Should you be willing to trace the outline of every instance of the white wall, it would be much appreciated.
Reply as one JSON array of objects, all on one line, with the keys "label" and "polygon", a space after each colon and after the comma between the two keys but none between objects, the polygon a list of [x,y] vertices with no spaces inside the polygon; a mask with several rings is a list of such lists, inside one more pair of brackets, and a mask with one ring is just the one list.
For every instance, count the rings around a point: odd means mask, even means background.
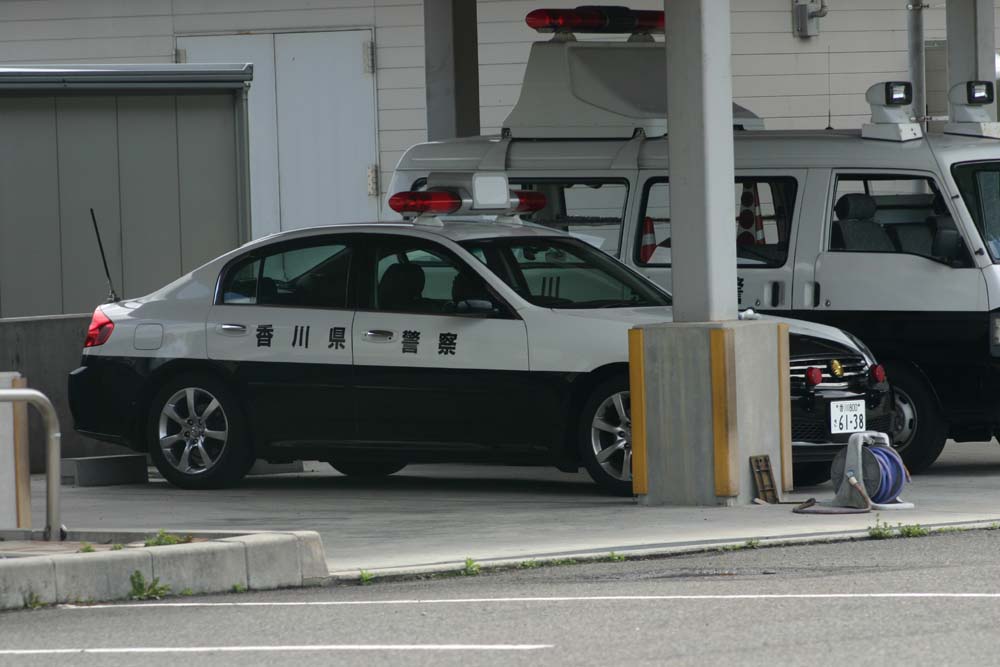
[{"label": "white wall", "polygon": [[[0,4],[0,62],[172,62],[176,35],[233,33],[239,31],[287,31],[358,27],[374,28],[377,47],[378,131],[382,189],[390,182],[391,170],[405,148],[426,138],[424,100],[423,11],[419,0],[128,0],[3,0]],[[821,35],[807,40],[792,36],[790,0],[732,0],[733,66],[735,100],[765,117],[769,128],[820,128],[826,126],[828,80],[834,127],[859,127],[869,115],[862,94],[870,84],[881,80],[906,78],[906,0],[829,0],[830,14],[821,21]],[[530,43],[539,37],[524,25],[524,15],[538,7],[572,7],[584,3],[580,0],[478,0],[481,115],[484,132],[495,132],[516,100]],[[944,39],[944,11],[938,2],[925,13],[926,38]],[[632,0],[634,8],[661,9],[662,0]]]}]

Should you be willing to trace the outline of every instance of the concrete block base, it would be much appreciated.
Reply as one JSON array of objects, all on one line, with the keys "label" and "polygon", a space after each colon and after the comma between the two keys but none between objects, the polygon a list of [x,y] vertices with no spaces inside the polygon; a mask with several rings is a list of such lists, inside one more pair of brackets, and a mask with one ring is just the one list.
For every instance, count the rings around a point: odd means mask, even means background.
[{"label": "concrete block base", "polygon": [[218,541],[154,547],[148,549],[152,556],[152,574],[159,579],[161,584],[169,585],[171,592],[189,591],[196,594],[228,590],[237,585],[244,588],[248,586],[246,549],[243,544]]},{"label": "concrete block base", "polygon": [[143,484],[148,482],[148,467],[146,454],[126,454],[118,455],[77,458],[66,458],[61,460],[61,470],[62,484],[82,487],[133,484]]},{"label": "concrete block base", "polygon": [[136,571],[140,571],[147,582],[153,578],[151,549],[131,549],[112,552],[105,552],[96,557],[92,554],[73,554],[52,556],[51,560],[55,568],[57,602],[63,603],[88,602],[107,600],[127,599],[132,591],[130,575]]},{"label": "concrete block base", "polygon": [[757,492],[749,462],[750,455],[769,455],[778,489],[782,488],[782,469],[790,464],[791,441],[788,390],[787,326],[770,321],[736,321],[732,322],[660,324],[638,328],[631,333],[633,440],[634,462],[638,460],[636,485],[641,505],[730,505],[751,503]]}]

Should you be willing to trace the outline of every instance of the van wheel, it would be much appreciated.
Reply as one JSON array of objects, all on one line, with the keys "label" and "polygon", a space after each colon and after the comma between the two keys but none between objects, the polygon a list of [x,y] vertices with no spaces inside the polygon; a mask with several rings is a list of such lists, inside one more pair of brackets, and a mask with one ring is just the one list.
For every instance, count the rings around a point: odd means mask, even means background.
[{"label": "van wheel", "polygon": [[919,373],[907,364],[890,362],[885,364],[888,378],[894,392],[894,405],[891,436],[893,444],[911,473],[919,473],[928,469],[936,460],[944,447],[947,437],[947,425],[943,419],[931,390]]},{"label": "van wheel", "polygon": [[405,468],[406,463],[378,462],[338,461],[329,461],[328,463],[336,470],[346,476],[351,477],[367,479],[373,479],[389,476]]},{"label": "van wheel", "polygon": [[628,380],[622,375],[607,380],[594,389],[581,411],[578,430],[579,455],[590,476],[600,486],[614,495],[632,496],[632,430]]},{"label": "van wheel", "polygon": [[152,460],[163,477],[176,486],[188,489],[220,488],[236,483],[248,472],[254,461],[252,449],[247,446],[244,416],[235,397],[224,383],[210,376],[196,375],[182,375],[168,380],[153,397],[147,421],[147,439]]}]

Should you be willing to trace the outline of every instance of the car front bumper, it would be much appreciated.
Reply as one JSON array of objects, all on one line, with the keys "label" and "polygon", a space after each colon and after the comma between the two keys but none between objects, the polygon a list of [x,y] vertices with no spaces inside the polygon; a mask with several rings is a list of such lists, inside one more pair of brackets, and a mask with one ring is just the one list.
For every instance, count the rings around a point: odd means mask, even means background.
[{"label": "car front bumper", "polygon": [[798,463],[831,461],[849,440],[851,433],[830,433],[830,404],[836,401],[857,400],[862,399],[866,401],[866,430],[890,433],[893,419],[893,401],[888,386],[863,393],[848,391],[825,391],[821,390],[804,395],[792,397],[791,406],[793,461]]}]

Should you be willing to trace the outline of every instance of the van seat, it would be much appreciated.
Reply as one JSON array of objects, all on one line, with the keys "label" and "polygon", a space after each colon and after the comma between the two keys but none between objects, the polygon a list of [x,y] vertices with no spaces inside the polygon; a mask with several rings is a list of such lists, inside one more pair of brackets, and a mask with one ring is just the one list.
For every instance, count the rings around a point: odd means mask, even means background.
[{"label": "van seat", "polygon": [[831,244],[831,248],[852,251],[883,252],[895,252],[896,247],[883,227],[873,220],[878,205],[871,196],[859,193],[848,193],[839,198],[834,209],[838,219],[833,225]]},{"label": "van seat", "polygon": [[931,255],[934,235],[929,225],[922,223],[904,223],[889,226],[889,232],[896,242],[901,252],[927,256]]}]

